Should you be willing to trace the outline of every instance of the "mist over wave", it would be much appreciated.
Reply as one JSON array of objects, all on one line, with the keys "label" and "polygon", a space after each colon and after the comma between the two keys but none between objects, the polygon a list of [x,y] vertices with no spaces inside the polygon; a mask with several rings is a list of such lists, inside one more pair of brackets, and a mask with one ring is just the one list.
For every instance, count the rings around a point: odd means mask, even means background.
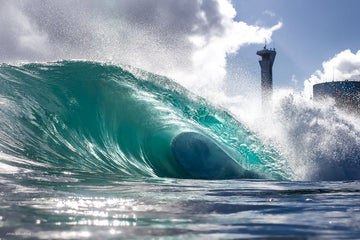
[{"label": "mist over wave", "polygon": [[[3,73],[0,77],[4,80],[2,93],[3,149],[15,156],[48,161],[68,163],[80,157],[86,170],[98,170],[99,166],[107,171],[119,171],[126,175],[190,177],[184,172],[177,173],[176,161],[167,169],[162,169],[161,156],[154,162],[148,160],[144,137],[133,132],[139,127],[145,135],[169,125],[175,126],[173,132],[161,132],[168,140],[179,132],[186,130],[203,131],[229,149],[233,157],[248,169],[255,169],[271,178],[302,180],[330,180],[359,179],[359,126],[354,117],[344,113],[326,104],[319,104],[296,94],[276,92],[272,115],[263,115],[259,99],[250,97],[257,94],[241,93],[235,97],[226,96],[224,82],[227,55],[247,44],[270,42],[272,34],[282,26],[281,22],[267,28],[234,21],[236,13],[230,2],[225,0],[197,1],[162,1],[144,0],[108,1],[100,3],[96,1],[16,1],[4,0],[0,9],[0,61],[11,65],[11,73]],[[120,112],[113,112],[113,108],[130,108],[122,106],[121,100],[145,110],[140,121],[136,115],[122,116]],[[172,81],[154,75],[163,74],[207,100],[189,97],[186,90],[179,90]],[[125,79],[123,90],[117,92],[108,85],[112,80],[121,82],[127,73],[134,76]],[[118,122],[125,122],[127,136],[135,136],[127,139],[112,135],[119,131]],[[153,81],[170,86],[170,92],[164,86],[138,90]],[[136,96],[125,100],[119,92],[136,91]],[[92,69],[104,68],[92,76],[80,72],[81,67],[92,73]],[[55,63],[22,65],[26,63],[51,61]],[[150,119],[147,127],[141,124],[142,119]],[[121,65],[124,72],[119,73],[114,65]],[[84,59],[91,62],[72,61],[70,59]],[[129,151],[135,145],[142,151]],[[67,93],[72,92],[79,97],[69,97]],[[42,150],[36,154],[39,141]],[[178,106],[179,99],[188,99]],[[113,159],[125,159],[127,163],[117,161]],[[94,111],[87,110],[95,106],[99,107]],[[67,126],[67,120],[76,125]],[[121,149],[112,149],[122,143]],[[71,61],[57,62],[60,58]],[[108,67],[102,66],[104,62],[110,63]],[[1,70],[9,71],[5,64]],[[56,152],[68,152],[62,156]],[[12,87],[18,90],[11,94]],[[85,132],[75,131],[78,127]],[[16,121],[8,116],[15,116]],[[147,73],[138,68],[152,72]],[[86,81],[86,77],[94,81]],[[39,89],[31,89],[34,85]],[[88,92],[87,96],[81,94]]]},{"label": "mist over wave", "polygon": [[302,180],[335,180],[360,179],[360,126],[357,115],[335,108],[333,103],[330,98],[325,102],[316,102],[297,93],[282,90],[275,92],[272,113],[255,115],[245,121],[261,135],[264,141],[272,143],[287,161],[290,167],[294,172],[295,179]]},{"label": "mist over wave", "polygon": [[263,43],[265,38],[270,43],[272,33],[281,27],[281,23],[267,28],[249,25],[244,22],[233,21],[237,13],[229,1],[225,0],[194,1],[190,0],[181,1],[169,0],[139,0],[111,1],[101,2],[93,0],[67,1],[43,1],[39,0],[29,1],[14,1],[6,0],[2,2],[0,20],[0,62],[35,61],[53,61],[75,59],[84,59],[92,61],[128,64],[155,73],[168,76],[188,87],[201,88],[217,90],[221,85],[225,75],[226,59],[227,54],[233,53],[244,45],[254,43]]},{"label": "mist over wave", "polygon": [[0,239],[205,239],[280,239],[357,239],[359,235],[360,125],[357,116],[334,107],[332,101],[316,102],[310,98],[311,85],[335,75],[343,79],[359,75],[359,52],[344,51],[328,62],[307,81],[305,93],[295,93],[290,89],[275,89],[271,108],[261,107],[260,86],[260,70],[251,72],[249,65],[257,64],[255,55],[246,60],[237,54],[238,49],[251,44],[271,43],[272,34],[283,26],[275,12],[267,11],[262,13],[271,15],[271,24],[252,25],[239,21],[232,3],[238,7],[255,4],[223,0],[78,0],[74,1],[42,0],[0,0]]}]

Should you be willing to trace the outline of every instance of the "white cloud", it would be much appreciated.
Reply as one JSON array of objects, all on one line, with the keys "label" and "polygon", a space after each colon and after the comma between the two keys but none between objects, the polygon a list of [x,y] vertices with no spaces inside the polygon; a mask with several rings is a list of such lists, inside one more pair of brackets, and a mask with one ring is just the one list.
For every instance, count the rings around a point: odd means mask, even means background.
[{"label": "white cloud", "polygon": [[237,51],[241,46],[254,43],[263,43],[265,38],[270,43],[272,33],[282,27],[281,22],[270,28],[264,28],[235,21],[236,12],[229,0],[124,0],[120,1],[110,0],[104,1],[90,0],[64,1],[50,0],[46,1],[40,0],[17,1],[3,0],[1,9],[0,36],[0,62],[23,60],[34,61],[52,61],[60,59],[83,59],[128,64],[175,78],[181,83],[189,87],[194,86],[220,86],[225,75],[226,56]]},{"label": "white cloud", "polygon": [[336,81],[352,80],[356,80],[360,81],[360,49],[357,53],[353,53],[348,49],[339,53],[332,58],[328,61],[323,62],[322,66],[323,68],[322,70],[318,70],[308,79],[304,82],[305,88],[305,92],[306,96],[311,97],[312,95],[312,88],[314,84],[325,82]]},{"label": "white cloud", "polygon": [[[267,42],[270,42],[273,31],[281,28],[282,24],[281,22],[271,28],[264,28],[249,25],[244,22],[236,22],[232,21],[232,18],[226,18],[224,17],[226,24],[224,32],[221,36],[213,36],[205,43],[204,37],[198,36],[196,38],[196,42],[200,42],[194,50],[192,58],[194,66],[193,72],[194,76],[193,78],[189,77],[185,78],[189,81],[185,83],[189,85],[193,82],[197,81],[197,85],[201,80],[203,85],[211,81],[214,87],[218,87],[225,75],[226,58],[227,54],[234,53],[242,46],[253,43],[263,43],[265,38]],[[202,79],[195,80],[198,76],[202,76]],[[195,42],[193,38],[190,39]]]}]

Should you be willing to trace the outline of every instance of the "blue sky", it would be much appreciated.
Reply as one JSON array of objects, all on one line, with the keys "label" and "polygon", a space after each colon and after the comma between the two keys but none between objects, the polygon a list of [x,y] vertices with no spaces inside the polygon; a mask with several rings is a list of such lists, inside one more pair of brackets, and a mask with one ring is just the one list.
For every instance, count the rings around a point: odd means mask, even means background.
[{"label": "blue sky", "polygon": [[[341,1],[335,0],[248,0],[235,1],[231,1],[237,12],[236,21],[244,21],[249,24],[267,27],[274,25],[279,21],[283,22],[282,28],[274,32],[272,36],[273,42],[269,44],[269,47],[275,47],[277,51],[277,55],[274,66],[274,88],[291,87],[298,91],[302,91],[304,80],[309,78],[317,70],[321,70],[323,62],[329,60],[342,51],[349,49],[355,54],[359,49],[360,40],[359,17],[360,1],[356,0],[345,0]],[[257,63],[258,58],[255,54],[256,50],[263,46],[257,44],[253,44],[246,47],[240,48],[236,55],[229,58],[231,68],[236,66],[236,61],[246,65],[251,75],[256,75],[259,67]]]}]

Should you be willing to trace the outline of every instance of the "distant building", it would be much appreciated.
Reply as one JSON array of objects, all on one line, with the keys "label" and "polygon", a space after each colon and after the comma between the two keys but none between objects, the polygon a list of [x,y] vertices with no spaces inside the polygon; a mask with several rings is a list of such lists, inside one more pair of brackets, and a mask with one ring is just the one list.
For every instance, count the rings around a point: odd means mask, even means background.
[{"label": "distant building", "polygon": [[270,103],[272,98],[273,85],[272,70],[273,64],[275,59],[276,53],[275,49],[267,49],[265,45],[263,50],[257,51],[257,55],[261,56],[262,58],[259,62],[261,69],[261,83],[262,99],[262,103],[263,107],[267,107]]},{"label": "distant building", "polygon": [[360,81],[352,81],[347,80],[343,81],[329,82],[317,84],[313,85],[313,96],[315,100],[322,100],[328,98],[334,99],[336,106],[343,109],[360,114]]}]

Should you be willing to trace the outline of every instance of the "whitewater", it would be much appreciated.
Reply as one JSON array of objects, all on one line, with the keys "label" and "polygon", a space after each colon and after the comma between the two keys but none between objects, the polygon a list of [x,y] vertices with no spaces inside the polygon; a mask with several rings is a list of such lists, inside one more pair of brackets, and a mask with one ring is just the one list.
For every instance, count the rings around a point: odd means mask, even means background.
[{"label": "whitewater", "polygon": [[113,1],[17,1],[3,0],[0,7],[0,239],[358,239],[360,235],[360,129],[359,116],[335,107],[331,99],[321,102],[289,89],[275,89],[271,107],[265,110],[258,95],[260,84],[246,69],[236,65],[236,76],[229,76],[227,58],[241,47],[253,44],[271,43],[272,34],[283,26],[280,21],[266,28],[235,21],[236,12],[229,0],[197,1],[135,1],[131,0]]},{"label": "whitewater", "polygon": [[[307,238],[352,239],[359,235],[359,152],[359,132],[356,124],[332,107],[321,104],[307,103],[295,96],[279,97],[274,116],[263,116],[262,122],[271,122],[271,134],[264,124],[252,124],[242,120],[224,108],[212,104],[207,100],[194,94],[170,79],[132,67],[85,61],[61,61],[43,64],[33,63],[18,66],[3,64],[0,69],[1,124],[0,133],[1,162],[0,167],[1,195],[1,238],[10,239],[27,238],[31,239],[166,238],[286,238],[300,239]],[[212,144],[205,145],[197,140],[197,135],[191,139],[182,140],[181,135],[190,133],[205,136]],[[176,157],[182,154],[191,160],[189,166]],[[174,143],[185,149],[185,153],[172,150]],[[201,155],[210,150],[210,155]],[[230,158],[232,164],[226,165]]]}]

